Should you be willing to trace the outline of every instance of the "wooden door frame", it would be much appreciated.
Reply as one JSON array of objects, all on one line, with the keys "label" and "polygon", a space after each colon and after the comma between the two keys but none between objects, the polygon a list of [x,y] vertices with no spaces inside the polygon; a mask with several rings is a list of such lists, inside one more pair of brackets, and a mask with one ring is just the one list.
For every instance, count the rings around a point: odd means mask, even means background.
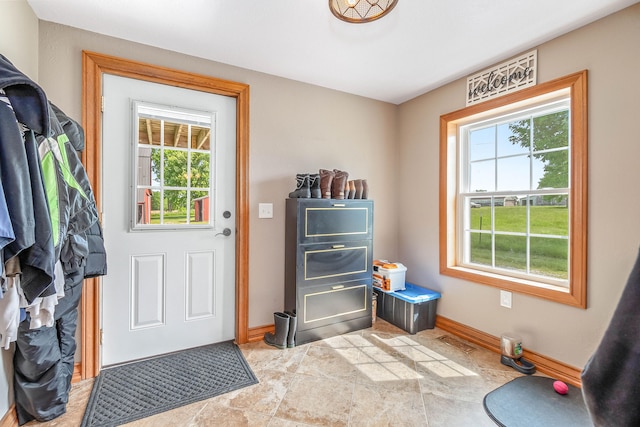
[{"label": "wooden door frame", "polygon": [[[102,214],[101,197],[102,159],[102,78],[104,74],[114,75],[232,97],[236,99],[236,279],[235,287],[236,293],[236,342],[240,344],[248,342],[248,293],[249,219],[249,85],[213,78],[208,76],[181,71],[87,51],[82,52],[83,73],[82,124],[85,130],[86,144],[81,157],[93,188],[98,210]],[[85,280],[80,309],[81,315],[81,350],[80,373],[82,379],[94,377],[100,373],[100,357],[101,333],[100,310],[101,304],[100,277]]]}]

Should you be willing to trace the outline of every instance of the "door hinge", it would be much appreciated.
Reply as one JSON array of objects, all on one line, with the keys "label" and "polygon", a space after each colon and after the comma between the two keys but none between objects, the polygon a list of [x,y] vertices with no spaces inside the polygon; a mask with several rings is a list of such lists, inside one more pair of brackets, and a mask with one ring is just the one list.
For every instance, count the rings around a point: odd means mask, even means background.
[{"label": "door hinge", "polygon": [[103,343],[103,329],[100,329],[100,345],[104,344]]},{"label": "door hinge", "polygon": [[105,103],[104,100],[105,102],[104,96],[101,96],[101,112],[104,112],[104,107]]}]

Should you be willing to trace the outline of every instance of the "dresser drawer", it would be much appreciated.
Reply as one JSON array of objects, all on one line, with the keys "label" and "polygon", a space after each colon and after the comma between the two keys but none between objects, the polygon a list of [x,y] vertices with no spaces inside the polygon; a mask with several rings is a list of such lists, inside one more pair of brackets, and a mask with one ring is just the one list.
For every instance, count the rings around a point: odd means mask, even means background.
[{"label": "dresser drawer", "polygon": [[372,201],[330,200],[315,200],[307,200],[307,201],[300,205],[301,217],[298,234],[300,243],[308,243],[328,241],[361,240],[370,239],[372,235]]},{"label": "dresser drawer", "polygon": [[315,328],[329,324],[368,316],[371,317],[371,279],[358,281],[342,282],[337,284],[309,287],[299,294],[298,307],[303,308],[298,314],[298,328],[303,329]]},{"label": "dresser drawer", "polygon": [[312,285],[340,281],[345,281],[363,278],[372,278],[371,251],[371,240],[364,241],[353,241],[337,243],[300,245],[298,257],[302,264],[298,270],[298,283],[302,286]]}]

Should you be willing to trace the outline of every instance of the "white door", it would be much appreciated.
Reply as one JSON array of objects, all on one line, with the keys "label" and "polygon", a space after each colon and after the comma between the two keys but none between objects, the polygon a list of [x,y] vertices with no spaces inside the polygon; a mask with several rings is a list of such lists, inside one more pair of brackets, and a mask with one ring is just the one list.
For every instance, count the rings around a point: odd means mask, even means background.
[{"label": "white door", "polygon": [[234,98],[111,75],[104,75],[102,179],[102,196],[104,235],[110,272],[102,279],[102,367],[235,338],[235,214],[236,102]]}]

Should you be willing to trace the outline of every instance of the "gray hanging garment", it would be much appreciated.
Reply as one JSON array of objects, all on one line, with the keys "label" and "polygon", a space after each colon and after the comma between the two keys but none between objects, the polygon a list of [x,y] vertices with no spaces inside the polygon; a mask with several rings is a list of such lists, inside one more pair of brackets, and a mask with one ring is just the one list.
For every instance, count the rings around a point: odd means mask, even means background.
[{"label": "gray hanging garment", "polygon": [[598,347],[587,363],[581,375],[583,396],[594,426],[640,426],[640,268],[640,254],[639,254],[608,327]]}]

